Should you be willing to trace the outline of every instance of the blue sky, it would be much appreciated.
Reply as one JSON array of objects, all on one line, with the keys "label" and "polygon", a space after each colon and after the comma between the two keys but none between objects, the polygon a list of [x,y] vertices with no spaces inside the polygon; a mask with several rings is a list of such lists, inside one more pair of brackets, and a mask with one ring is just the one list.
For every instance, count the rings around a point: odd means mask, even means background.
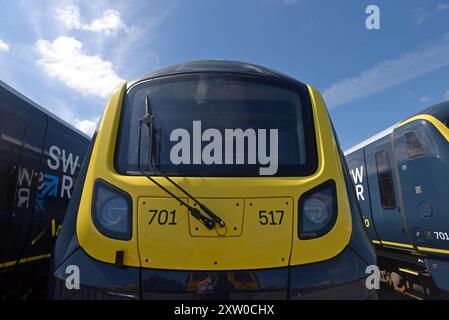
[{"label": "blue sky", "polygon": [[[131,80],[156,68],[187,60],[209,58],[242,60],[274,68],[315,86],[323,93],[344,149],[353,145],[432,104],[449,99],[449,0],[390,0],[376,1],[348,0],[343,1],[321,0],[268,0],[224,1],[212,0],[168,1],[64,1],[0,0],[0,78],[54,113],[88,133],[92,133],[111,91],[120,81]],[[380,7],[381,30],[367,30],[365,26],[365,9],[370,3]]]}]

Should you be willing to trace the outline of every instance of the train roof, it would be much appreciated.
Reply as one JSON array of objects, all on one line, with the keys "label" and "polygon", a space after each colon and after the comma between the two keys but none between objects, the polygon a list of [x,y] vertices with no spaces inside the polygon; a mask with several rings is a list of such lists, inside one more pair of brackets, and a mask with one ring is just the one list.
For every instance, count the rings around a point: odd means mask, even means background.
[{"label": "train roof", "polygon": [[141,77],[135,81],[133,81],[130,85],[140,81],[164,76],[187,73],[214,72],[218,72],[239,73],[248,74],[271,77],[280,78],[288,80],[303,84],[296,79],[288,75],[262,66],[240,61],[224,60],[194,60],[168,66],[154,71]]},{"label": "train roof", "polygon": [[33,101],[10,86],[4,82],[0,80],[0,87],[4,89],[14,95],[26,102],[32,106],[36,109],[58,122],[79,134],[89,140],[91,139],[91,137],[87,135],[67,122],[58,117],[49,111]]},{"label": "train roof", "polygon": [[399,123],[397,123],[392,126],[374,135],[369,138],[350,148],[345,151],[344,154],[346,156],[368,145],[373,142],[386,136],[390,134]]},{"label": "train roof", "polygon": [[443,123],[449,118],[449,101],[447,101],[432,106],[414,115],[414,116],[422,114],[425,114],[430,115],[436,118]]},{"label": "train roof", "polygon": [[[427,114],[425,115],[430,115],[436,118],[440,121],[444,123],[449,117],[449,100],[432,106],[407,118],[404,121],[418,115]],[[362,148],[379,139],[391,133],[394,129],[402,121],[382,131],[371,137],[352,147],[344,152],[345,156],[350,154],[357,150]]]}]

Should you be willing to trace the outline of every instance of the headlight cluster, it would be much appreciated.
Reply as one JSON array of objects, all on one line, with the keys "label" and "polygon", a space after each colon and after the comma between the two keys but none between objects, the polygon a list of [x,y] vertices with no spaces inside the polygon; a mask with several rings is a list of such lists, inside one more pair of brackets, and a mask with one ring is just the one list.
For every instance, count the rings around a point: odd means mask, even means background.
[{"label": "headlight cluster", "polygon": [[102,234],[108,237],[120,240],[127,240],[131,239],[132,221],[132,202],[130,196],[125,192],[101,180],[97,180],[94,185],[93,206],[92,208],[93,220],[96,227]]},{"label": "headlight cluster", "polygon": [[336,188],[334,180],[330,180],[303,194],[300,198],[298,212],[299,214],[298,235],[300,239],[308,239],[320,237],[331,230],[336,221],[338,208],[336,194]]}]

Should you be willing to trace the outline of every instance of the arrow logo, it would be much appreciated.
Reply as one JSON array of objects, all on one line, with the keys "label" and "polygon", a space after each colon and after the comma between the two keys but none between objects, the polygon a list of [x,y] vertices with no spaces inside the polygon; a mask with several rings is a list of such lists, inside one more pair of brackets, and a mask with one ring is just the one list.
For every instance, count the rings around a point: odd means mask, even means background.
[{"label": "arrow logo", "polygon": [[42,189],[36,196],[35,204],[35,208],[40,211],[44,211],[44,197],[47,196],[52,196],[56,197],[58,192],[59,177],[47,174],[45,174],[44,177],[44,181]]},{"label": "arrow logo", "polygon": [[58,186],[59,182],[59,178],[60,177],[47,174],[45,174],[44,177],[44,185],[43,189],[40,194],[43,196],[47,195],[50,196],[57,196]]}]

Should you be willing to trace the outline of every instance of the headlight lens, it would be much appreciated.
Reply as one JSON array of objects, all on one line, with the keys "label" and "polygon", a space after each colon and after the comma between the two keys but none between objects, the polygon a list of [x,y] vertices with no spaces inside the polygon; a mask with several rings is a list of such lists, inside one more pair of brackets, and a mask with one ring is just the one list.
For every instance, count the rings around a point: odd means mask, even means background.
[{"label": "headlight lens", "polygon": [[93,220],[98,230],[103,234],[108,237],[121,240],[129,240],[131,237],[131,217],[132,215],[131,200],[130,196],[125,192],[101,180],[97,180],[94,187],[93,208]]},{"label": "headlight lens", "polygon": [[299,215],[299,220],[298,236],[302,239],[309,239],[319,237],[330,231],[335,223],[337,215],[338,206],[337,205],[335,181],[330,180],[302,195],[300,199],[298,211]]},{"label": "headlight lens", "polygon": [[311,197],[305,201],[304,206],[304,213],[308,221],[314,224],[319,225],[326,221],[330,218],[331,214],[325,202],[315,197]]}]

